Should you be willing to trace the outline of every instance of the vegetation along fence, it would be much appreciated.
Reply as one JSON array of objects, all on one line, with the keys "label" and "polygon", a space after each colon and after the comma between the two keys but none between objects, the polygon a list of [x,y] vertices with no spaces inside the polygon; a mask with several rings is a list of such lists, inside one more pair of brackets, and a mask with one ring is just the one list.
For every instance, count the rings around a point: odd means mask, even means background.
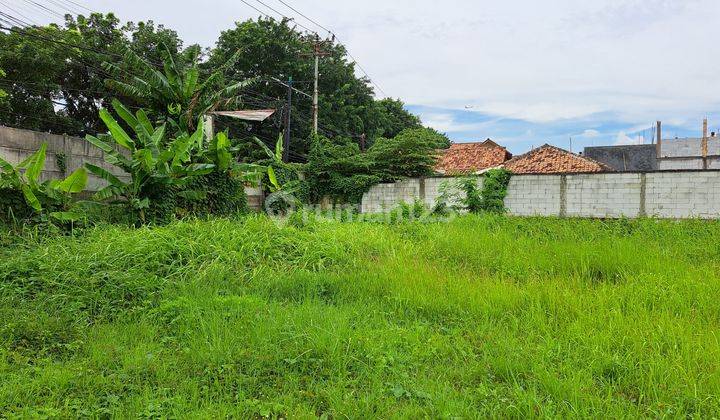
[{"label": "vegetation along fence", "polygon": [[[635,173],[568,174],[556,175],[515,175],[511,178],[505,202],[508,214],[522,216],[541,216],[615,218],[623,217],[696,218],[714,219],[720,217],[720,171],[674,171]],[[444,184],[451,185],[453,178],[436,178],[408,179],[393,183],[376,185],[363,196],[361,207],[363,214],[390,211],[402,202],[409,203],[420,200],[428,207],[433,207],[437,202]],[[482,184],[482,177],[477,181]]]},{"label": "vegetation along fence", "polygon": [[[0,157],[12,164],[17,164],[39,149],[43,143],[48,143],[45,168],[41,175],[41,180],[56,179],[62,179],[80,167],[86,162],[102,167],[125,181],[129,181],[129,176],[121,171],[116,167],[105,162],[103,156],[104,152],[84,139],[76,137],[12,128],[0,126]],[[258,188],[246,188],[250,208],[259,209],[262,205],[263,192]],[[104,181],[90,174],[86,191],[96,191],[106,185]]]}]

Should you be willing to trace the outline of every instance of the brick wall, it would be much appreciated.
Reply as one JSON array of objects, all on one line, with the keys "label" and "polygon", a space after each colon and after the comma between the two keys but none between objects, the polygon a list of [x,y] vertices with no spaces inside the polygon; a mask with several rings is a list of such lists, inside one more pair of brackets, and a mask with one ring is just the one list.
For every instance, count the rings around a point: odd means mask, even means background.
[{"label": "brick wall", "polygon": [[[675,171],[671,172],[581,174],[553,175],[516,175],[511,178],[505,203],[509,214],[520,216],[546,216],[612,218],[625,217],[633,218],[642,216],[666,218],[720,218],[720,171]],[[416,198],[421,199],[429,206],[434,205],[439,186],[448,181],[452,182],[452,178],[428,178],[424,180],[410,179],[394,184],[383,184],[373,187],[363,198],[361,211],[366,213],[390,211],[401,202],[412,203]]]}]

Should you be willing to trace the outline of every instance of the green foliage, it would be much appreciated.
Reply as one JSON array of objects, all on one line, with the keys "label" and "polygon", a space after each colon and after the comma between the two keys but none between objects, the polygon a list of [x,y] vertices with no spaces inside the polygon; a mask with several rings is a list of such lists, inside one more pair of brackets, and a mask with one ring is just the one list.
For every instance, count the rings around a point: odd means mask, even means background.
[{"label": "green foliage", "polygon": [[335,139],[331,140],[321,137],[317,138],[310,153],[308,163],[305,167],[306,177],[302,187],[302,196],[305,201],[318,202],[326,196],[338,203],[357,203],[372,186],[380,182],[388,182],[407,177],[414,177],[432,175],[438,149],[448,140],[445,136],[426,128],[404,130],[393,139],[382,138],[377,140],[367,153],[361,153],[356,143],[350,139]]},{"label": "green foliage", "polygon": [[[122,56],[129,48],[146,60],[159,61],[160,57],[158,45],[166,45],[177,60],[185,60],[181,53],[182,43],[175,32],[149,22],[131,23],[121,26],[120,21],[111,13],[106,15],[93,13],[89,16],[67,16],[64,26],[52,25],[41,27],[29,27],[20,32],[0,32],[0,67],[7,73],[0,85],[8,94],[6,101],[0,101],[0,120],[4,125],[40,131],[81,136],[102,131],[105,126],[98,117],[99,108],[109,107],[113,92],[105,86],[106,72],[102,70],[102,64],[110,57]],[[129,62],[122,62],[124,71],[136,71]],[[53,101],[67,104],[63,109],[56,110]],[[136,106],[128,98],[124,98],[125,103]],[[69,48],[59,42],[79,47]]]},{"label": "green foliage", "polygon": [[465,210],[472,213],[488,212],[493,213],[505,213],[504,200],[507,194],[507,189],[510,181],[511,173],[504,168],[499,169],[491,169],[483,174],[483,185],[481,190],[478,186],[479,177],[466,177],[460,178],[453,182],[445,182],[440,189],[440,194],[437,200],[436,210],[440,212],[451,210]]},{"label": "green foliage", "polygon": [[67,157],[65,153],[61,152],[56,152],[55,155],[55,162],[60,172],[65,173],[67,170]]},{"label": "green foliage", "polygon": [[373,174],[371,161],[368,154],[361,153],[357,145],[348,138],[342,144],[336,139],[332,141],[323,137],[318,137],[314,143],[309,156],[308,162],[305,167],[306,178],[303,182],[301,196],[305,202],[318,203],[326,196],[336,203],[354,203],[359,202],[365,192],[380,181],[380,177]]},{"label": "green foliage", "polygon": [[118,64],[104,63],[104,67],[113,74],[114,79],[105,81],[110,88],[152,110],[166,121],[171,122],[180,131],[195,130],[195,122],[208,113],[223,107],[237,108],[240,104],[240,91],[255,82],[253,79],[238,81],[225,85],[224,72],[237,61],[240,54],[238,52],[216,68],[211,75],[201,78],[197,54],[188,65],[174,60],[171,51],[163,47],[164,52],[162,72],[131,50],[126,51],[124,61],[141,70],[138,75],[129,74]]},{"label": "green foliage", "polygon": [[87,140],[105,152],[105,160],[130,175],[130,180],[125,182],[104,168],[89,163],[85,165],[89,171],[107,182],[107,186],[96,193],[94,198],[99,201],[109,201],[123,206],[130,212],[132,222],[167,223],[177,216],[195,215],[202,216],[210,214],[225,215],[246,211],[247,207],[244,184],[259,178],[259,171],[264,168],[257,165],[240,164],[233,158],[227,134],[222,132],[207,140],[203,123],[200,119],[194,133],[180,132],[169,140],[166,134],[165,124],[155,127],[141,108],[134,115],[116,99],[112,104],[116,113],[126,125],[133,128],[132,135],[127,132],[106,109],[101,110],[101,118],[106,124],[110,134],[95,137],[88,135]]},{"label": "green foliage", "polygon": [[488,214],[463,216],[448,223],[411,223],[311,222],[280,227],[262,216],[231,220],[183,221],[162,227],[133,229],[116,226],[98,226],[60,237],[0,235],[0,412],[7,418],[185,418],[342,418],[713,418],[720,410],[720,378],[715,374],[720,347],[716,337],[720,279],[718,271],[720,224],[713,221],[602,220],[524,219]]},{"label": "green foliage", "polygon": [[[7,92],[1,88],[0,89],[0,103],[2,103],[5,99],[7,96]],[[4,78],[6,75],[6,74],[1,68],[0,70],[0,78]]]},{"label": "green foliage", "polygon": [[[147,222],[146,211],[152,205],[168,206],[163,203],[173,188],[186,186],[188,181],[194,177],[209,174],[215,169],[215,164],[193,162],[193,157],[198,155],[203,146],[204,136],[202,120],[193,134],[180,133],[177,137],[167,140],[165,130],[165,124],[155,127],[151,124],[142,108],[134,115],[118,101],[113,101],[113,108],[129,127],[133,127],[133,136],[127,133],[108,111],[104,109],[100,111],[101,118],[107,126],[110,134],[97,137],[87,135],[87,141],[104,151],[105,160],[121,169],[130,175],[130,182],[125,182],[103,168],[89,163],[85,165],[88,170],[109,184],[94,195],[97,200],[118,199],[143,222]],[[156,209],[151,209],[149,213],[154,213]]]},{"label": "green foliage", "polygon": [[506,210],[504,204],[504,200],[507,194],[507,190],[512,173],[504,168],[502,168],[488,170],[484,175],[483,187],[481,195],[482,197],[481,208],[485,211],[495,213],[504,213]]},{"label": "green foliage", "polygon": [[254,138],[255,142],[260,146],[271,162],[265,168],[267,176],[264,183],[265,189],[273,193],[283,192],[289,194],[296,192],[300,184],[295,165],[289,164],[283,162],[283,154],[284,150],[283,143],[283,135],[279,134],[274,151],[269,149],[266,144],[257,138]]},{"label": "green foliage", "polygon": [[408,112],[405,108],[405,104],[399,99],[384,98],[376,102],[378,125],[378,136],[389,138],[394,138],[404,130],[409,129],[417,129],[422,128],[421,121],[419,117]]},{"label": "green foliage", "polygon": [[368,152],[372,161],[373,172],[377,174],[385,181],[390,181],[405,177],[420,177],[434,174],[433,168],[436,162],[437,149],[443,148],[448,138],[433,130],[424,128],[404,130],[393,139],[379,138]]},{"label": "green foliage", "polygon": [[464,195],[462,201],[461,201],[465,209],[471,213],[478,213],[485,210],[485,200],[478,186],[478,181],[477,177],[465,177],[458,180],[458,187],[463,191]]},{"label": "green foliage", "polygon": [[[45,165],[47,144],[43,143],[40,149],[15,166],[0,158],[0,190],[7,194],[0,202],[0,218],[15,222],[30,217],[44,217],[48,216],[60,222],[71,222],[81,219],[83,215],[69,210],[72,196],[83,191],[88,181],[88,174],[84,168],[79,168],[63,180],[53,180],[40,182],[40,177]],[[18,198],[21,193],[24,199],[23,203]]]}]

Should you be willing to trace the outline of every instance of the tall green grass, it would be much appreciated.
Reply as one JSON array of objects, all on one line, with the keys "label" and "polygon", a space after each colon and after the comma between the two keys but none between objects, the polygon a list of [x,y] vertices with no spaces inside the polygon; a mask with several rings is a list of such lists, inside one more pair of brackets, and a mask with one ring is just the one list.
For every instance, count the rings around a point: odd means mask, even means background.
[{"label": "tall green grass", "polygon": [[720,223],[698,221],[605,221],[509,218],[500,216],[466,216],[445,224],[402,223],[394,224],[315,222],[281,227],[266,218],[179,222],[166,227],[134,229],[111,226],[93,228],[63,237],[38,234],[0,236],[0,414],[10,417],[316,417],[666,417],[717,417],[720,412],[720,301]]}]

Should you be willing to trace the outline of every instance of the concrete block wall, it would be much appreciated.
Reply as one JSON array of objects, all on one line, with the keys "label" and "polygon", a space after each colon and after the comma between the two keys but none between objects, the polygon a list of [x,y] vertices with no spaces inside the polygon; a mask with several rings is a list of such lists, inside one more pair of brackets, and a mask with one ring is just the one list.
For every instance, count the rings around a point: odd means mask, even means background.
[{"label": "concrete block wall", "polygon": [[361,204],[361,212],[368,213],[384,212],[390,211],[402,202],[411,203],[416,199],[421,199],[420,179],[414,178],[399,181],[394,183],[387,183],[379,184],[371,188],[371,190],[364,195]]},{"label": "concrete block wall", "polygon": [[[393,183],[385,183],[376,185],[367,193],[362,198],[360,209],[361,213],[378,213],[391,211],[403,202],[411,205],[416,199],[422,201],[427,208],[434,208],[444,189],[450,197],[455,197],[454,201],[447,204],[452,205],[460,205],[459,201],[464,198],[464,193],[455,185],[458,178],[452,177],[430,177],[428,178],[416,178],[403,180]],[[482,189],[482,178],[477,178],[478,187]]]},{"label": "concrete block wall", "polygon": [[681,170],[702,170],[704,165],[702,157],[698,158],[669,159],[662,159],[658,160],[658,169],[662,171]]},{"label": "concrete block wall", "polygon": [[637,173],[608,173],[604,174],[589,174],[567,175],[566,180],[565,215],[569,217],[638,217],[641,212],[641,175]]},{"label": "concrete block wall", "polygon": [[720,171],[704,171],[702,172],[682,172],[648,173],[646,179],[645,209],[648,216],[664,218],[699,218],[714,219],[720,217]]},{"label": "concrete block wall", "polygon": [[[720,171],[675,171],[671,172],[578,174],[554,175],[516,175],[511,178],[505,203],[509,214],[519,216],[548,216],[602,218],[636,217],[683,218],[700,218],[713,219],[720,218]],[[373,187],[363,198],[361,211],[367,213],[391,211],[402,201],[412,203],[416,198],[421,199],[429,206],[434,205],[439,186],[451,178],[429,178],[424,180],[416,179],[405,180],[395,184],[383,184]]]},{"label": "concrete block wall", "polygon": [[[125,180],[129,179],[128,175],[114,166],[107,164],[104,160],[104,152],[91,144],[84,139],[80,138],[12,128],[0,126],[0,156],[13,165],[19,163],[38,150],[43,143],[47,143],[45,169],[41,174],[41,180],[62,179],[80,167],[86,162],[105,168],[115,175]],[[91,175],[88,182],[87,191],[96,191],[105,186],[106,182],[96,177]],[[58,164],[57,154],[64,154],[66,170],[62,172]]]},{"label": "concrete block wall", "polygon": [[561,210],[561,176],[545,175],[526,175],[524,176],[513,176],[510,181],[505,201],[505,205],[511,215],[525,216],[546,215],[559,215]]}]

